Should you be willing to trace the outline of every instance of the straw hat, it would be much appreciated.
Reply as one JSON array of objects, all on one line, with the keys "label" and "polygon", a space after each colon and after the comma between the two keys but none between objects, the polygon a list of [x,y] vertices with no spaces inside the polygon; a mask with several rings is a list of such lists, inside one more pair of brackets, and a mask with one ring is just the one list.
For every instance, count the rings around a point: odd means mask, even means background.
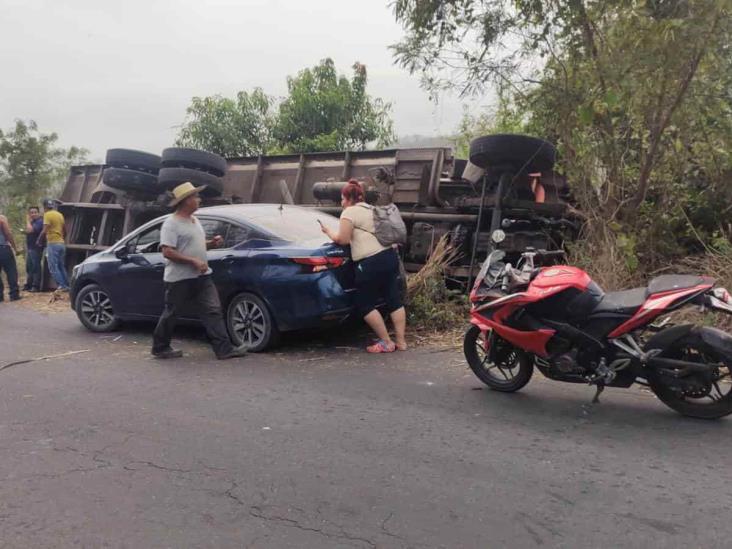
[{"label": "straw hat", "polygon": [[175,187],[172,192],[173,198],[169,203],[169,207],[174,207],[182,201],[192,195],[199,193],[206,188],[206,184],[195,188],[191,182],[185,182]]}]

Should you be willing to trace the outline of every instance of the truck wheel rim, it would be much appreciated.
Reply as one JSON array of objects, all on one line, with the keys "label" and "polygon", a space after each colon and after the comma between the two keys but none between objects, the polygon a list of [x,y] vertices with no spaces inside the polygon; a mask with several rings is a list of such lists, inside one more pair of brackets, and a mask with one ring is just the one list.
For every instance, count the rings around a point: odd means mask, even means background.
[{"label": "truck wheel rim", "polygon": [[256,303],[246,300],[237,304],[234,310],[233,319],[233,330],[240,341],[249,348],[255,347],[263,341],[266,335],[267,321],[263,311]]},{"label": "truck wheel rim", "polygon": [[104,291],[95,290],[86,294],[82,300],[81,305],[81,311],[85,318],[93,325],[99,328],[112,324],[114,317],[111,301]]}]

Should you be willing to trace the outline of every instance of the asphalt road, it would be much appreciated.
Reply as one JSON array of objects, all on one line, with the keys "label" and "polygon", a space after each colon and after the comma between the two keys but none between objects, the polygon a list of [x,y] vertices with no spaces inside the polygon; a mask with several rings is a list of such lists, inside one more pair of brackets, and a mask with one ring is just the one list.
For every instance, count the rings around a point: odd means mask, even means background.
[{"label": "asphalt road", "polygon": [[180,344],[189,353],[183,360],[164,362],[148,359],[149,327],[133,327],[106,337],[85,332],[71,313],[45,315],[10,304],[0,305],[0,366],[17,360],[76,351],[87,352],[13,366],[0,371],[0,547],[128,547],[383,548],[608,547],[730,547],[732,492],[730,483],[731,421],[705,422],[682,418],[642,391],[606,390],[600,405],[590,405],[591,388],[558,384],[536,377],[520,394],[504,395],[481,389],[456,350],[422,349],[392,355],[369,356],[340,338],[300,339],[277,352],[224,363],[216,362],[197,331]]}]

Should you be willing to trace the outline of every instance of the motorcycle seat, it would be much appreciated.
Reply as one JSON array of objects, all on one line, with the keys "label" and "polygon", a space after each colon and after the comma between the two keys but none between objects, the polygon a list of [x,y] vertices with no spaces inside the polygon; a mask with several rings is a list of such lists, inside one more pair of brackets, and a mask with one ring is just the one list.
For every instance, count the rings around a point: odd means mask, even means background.
[{"label": "motorcycle seat", "polygon": [[652,279],[647,288],[647,295],[649,295],[675,290],[690,288],[709,282],[709,280],[703,277],[694,275],[662,275]]},{"label": "motorcycle seat", "polygon": [[611,292],[605,294],[600,302],[591,314],[594,315],[601,313],[628,315],[635,313],[646,300],[646,288],[636,288],[630,290]]}]

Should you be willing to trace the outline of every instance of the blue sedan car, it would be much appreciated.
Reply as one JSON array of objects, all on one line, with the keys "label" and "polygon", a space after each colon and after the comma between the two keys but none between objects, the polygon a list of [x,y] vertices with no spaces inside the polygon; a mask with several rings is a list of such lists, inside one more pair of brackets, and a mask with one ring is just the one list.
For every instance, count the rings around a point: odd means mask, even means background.
[{"label": "blue sedan car", "polygon": [[[353,267],[348,250],[334,244],[321,232],[319,222],[336,229],[339,219],[327,214],[291,205],[249,204],[206,207],[196,213],[209,239],[216,235],[224,237],[223,247],[208,251],[208,259],[221,300],[228,330],[234,342],[247,345],[252,352],[261,351],[275,344],[280,333],[341,322],[352,314]],[[82,324],[92,332],[114,331],[124,320],[154,320],[162,313],[164,293],[163,280],[164,261],[159,246],[161,226],[167,215],[147,223],[125,237],[112,247],[89,258],[74,268],[71,285],[71,303]],[[185,321],[197,321],[192,311],[181,318]]]}]

